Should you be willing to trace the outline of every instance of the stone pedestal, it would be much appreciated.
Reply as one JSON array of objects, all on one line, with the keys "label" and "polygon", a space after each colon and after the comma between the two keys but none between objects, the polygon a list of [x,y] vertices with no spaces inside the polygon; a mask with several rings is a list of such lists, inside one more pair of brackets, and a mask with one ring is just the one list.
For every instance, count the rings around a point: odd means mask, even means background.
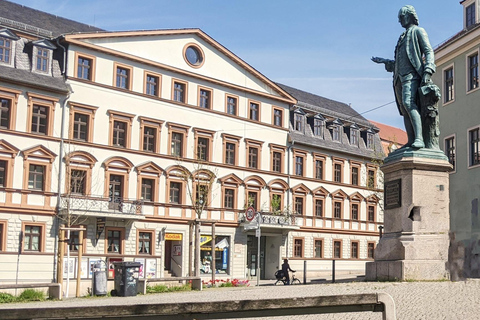
[{"label": "stone pedestal", "polygon": [[375,250],[374,261],[366,264],[366,280],[431,280],[448,279],[449,275],[446,266],[448,256],[450,220],[449,215],[449,171],[451,166],[442,153],[436,159],[411,156],[392,158],[383,165],[385,189],[384,200],[385,211],[384,218],[384,233]]}]

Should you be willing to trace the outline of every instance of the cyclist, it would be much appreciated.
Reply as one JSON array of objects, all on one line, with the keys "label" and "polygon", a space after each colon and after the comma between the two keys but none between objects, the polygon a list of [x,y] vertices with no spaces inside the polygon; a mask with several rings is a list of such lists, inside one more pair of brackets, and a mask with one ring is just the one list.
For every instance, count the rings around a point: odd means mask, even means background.
[{"label": "cyclist", "polygon": [[289,271],[293,272],[297,272],[293,270],[292,270],[289,265],[288,263],[288,259],[284,259],[284,263],[282,265],[282,271],[284,275],[286,278],[286,284],[290,284],[290,282]]}]

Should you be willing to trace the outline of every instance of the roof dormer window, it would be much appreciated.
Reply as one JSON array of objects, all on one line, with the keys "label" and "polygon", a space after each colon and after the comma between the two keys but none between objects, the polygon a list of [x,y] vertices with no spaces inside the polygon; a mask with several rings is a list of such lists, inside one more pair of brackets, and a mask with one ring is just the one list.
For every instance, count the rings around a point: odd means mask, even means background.
[{"label": "roof dormer window", "polygon": [[33,46],[33,59],[32,63],[33,67],[33,71],[44,73],[50,73],[53,54],[53,50],[57,48],[47,40],[40,40],[32,42]]},{"label": "roof dormer window", "polygon": [[366,147],[369,149],[374,149],[374,136],[375,132],[370,128],[364,132],[364,136]]},{"label": "roof dormer window", "polygon": [[359,128],[356,124],[352,124],[349,128],[349,132],[350,144],[354,146],[358,146],[359,144]]},{"label": "roof dormer window", "polygon": [[465,8],[465,18],[466,28],[468,28],[476,23],[476,4],[474,1],[474,3],[470,5]]},{"label": "roof dormer window", "polygon": [[297,109],[293,111],[293,121],[292,126],[293,124],[293,130],[296,131],[300,132],[304,132],[304,126],[305,116],[305,112],[301,109]]},{"label": "roof dormer window", "polygon": [[324,134],[325,120],[319,113],[312,118],[309,119],[311,119],[310,122],[312,127],[312,131],[314,135],[314,136],[318,137],[323,138]]},{"label": "roof dormer window", "polygon": [[332,140],[335,141],[341,142],[341,135],[343,124],[340,119],[336,119],[333,121],[329,123],[328,129],[329,129],[332,136]]},{"label": "roof dormer window", "polygon": [[7,29],[1,29],[0,32],[0,64],[4,64],[11,65],[13,61],[14,53],[14,47],[15,41],[19,39],[17,36]]}]

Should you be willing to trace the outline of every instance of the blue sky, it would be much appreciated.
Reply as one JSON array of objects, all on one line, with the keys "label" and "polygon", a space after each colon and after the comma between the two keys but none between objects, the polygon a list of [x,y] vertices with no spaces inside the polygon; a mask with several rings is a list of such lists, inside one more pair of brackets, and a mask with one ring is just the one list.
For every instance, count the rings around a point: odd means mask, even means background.
[{"label": "blue sky", "polygon": [[397,13],[404,4],[411,4],[416,8],[421,26],[425,28],[434,47],[446,40],[462,29],[462,7],[457,0],[360,0],[326,1],[312,0],[308,1],[264,0],[144,0],[140,1],[116,0],[12,0],[17,3],[111,31],[183,28],[199,28],[272,80],[351,105],[368,119],[403,128],[403,121],[394,103],[370,112],[365,112],[394,101],[390,74],[385,71],[383,67],[370,61],[371,56],[393,58],[394,45],[403,30],[398,22]]}]

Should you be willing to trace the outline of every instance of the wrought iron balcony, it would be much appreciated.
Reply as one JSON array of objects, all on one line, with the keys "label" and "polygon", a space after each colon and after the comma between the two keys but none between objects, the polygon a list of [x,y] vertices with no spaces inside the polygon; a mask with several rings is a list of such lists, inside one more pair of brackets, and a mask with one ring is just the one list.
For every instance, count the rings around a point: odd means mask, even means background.
[{"label": "wrought iron balcony", "polygon": [[60,208],[63,212],[63,214],[84,215],[97,216],[116,216],[124,218],[143,218],[142,210],[143,206],[143,200],[135,199],[128,199],[119,197],[107,198],[99,196],[69,195],[61,195]]},{"label": "wrought iron balcony", "polygon": [[283,226],[288,227],[286,226],[296,227],[295,219],[295,215],[283,214],[273,214],[270,212],[260,212],[260,215],[257,213],[254,219],[250,222],[247,220],[244,212],[240,212],[238,218],[238,223],[244,223],[252,225],[254,224],[258,224],[258,219],[260,216],[260,225],[263,227],[274,227]]}]

